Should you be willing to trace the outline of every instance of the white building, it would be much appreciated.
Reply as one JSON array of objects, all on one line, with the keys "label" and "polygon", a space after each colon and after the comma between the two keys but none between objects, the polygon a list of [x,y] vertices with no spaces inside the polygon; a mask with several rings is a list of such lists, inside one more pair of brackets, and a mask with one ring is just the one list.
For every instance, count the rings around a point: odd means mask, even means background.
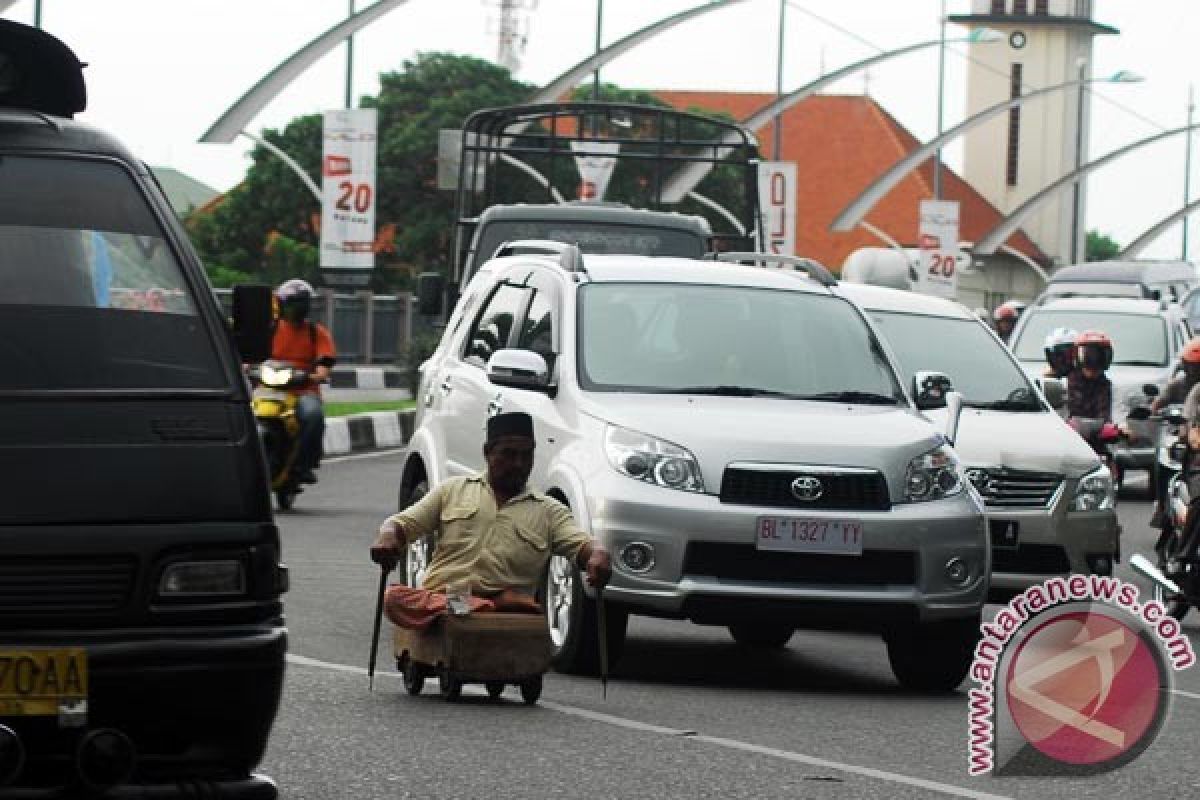
[{"label": "white building", "polygon": [[[972,14],[951,16],[949,20],[972,28],[987,27],[1004,33],[1004,42],[970,44],[966,116],[1030,91],[1091,76],[1092,42],[1097,34],[1117,34],[1116,29],[1093,21],[1091,0],[972,0]],[[1002,213],[1007,215],[1037,191],[1087,162],[1087,138],[1090,104],[1086,87],[1069,87],[1029,101],[977,127],[964,136],[964,178]],[[1083,261],[1086,236],[1084,193],[1067,187],[1049,199],[1021,226],[1056,266]]]}]

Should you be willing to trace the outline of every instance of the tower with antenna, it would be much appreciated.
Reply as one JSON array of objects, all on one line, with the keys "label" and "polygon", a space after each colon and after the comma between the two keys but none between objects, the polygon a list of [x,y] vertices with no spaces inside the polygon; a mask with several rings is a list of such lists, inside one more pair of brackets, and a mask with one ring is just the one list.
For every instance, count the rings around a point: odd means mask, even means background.
[{"label": "tower with antenna", "polygon": [[497,50],[496,63],[508,69],[513,75],[518,71],[527,40],[529,28],[529,13],[536,9],[538,0],[482,0],[483,4],[495,10],[488,20],[488,34],[497,37]]}]

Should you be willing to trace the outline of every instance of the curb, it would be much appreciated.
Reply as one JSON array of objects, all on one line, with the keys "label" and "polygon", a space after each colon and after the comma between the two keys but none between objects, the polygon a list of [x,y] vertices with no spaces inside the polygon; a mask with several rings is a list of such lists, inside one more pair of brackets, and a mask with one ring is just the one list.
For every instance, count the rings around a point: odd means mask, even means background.
[{"label": "curb", "polygon": [[339,367],[335,366],[330,376],[329,388],[338,389],[400,389],[407,388],[407,375],[397,367],[391,366],[382,367],[354,366]]},{"label": "curb", "polygon": [[396,449],[404,447],[412,433],[415,409],[398,411],[384,411],[327,418],[323,442],[323,453],[328,456],[346,455],[352,453],[389,449]]}]

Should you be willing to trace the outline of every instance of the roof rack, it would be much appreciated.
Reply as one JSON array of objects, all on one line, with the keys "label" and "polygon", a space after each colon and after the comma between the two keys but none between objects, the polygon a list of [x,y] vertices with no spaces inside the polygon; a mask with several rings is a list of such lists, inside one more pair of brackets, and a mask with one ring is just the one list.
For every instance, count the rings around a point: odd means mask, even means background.
[{"label": "roof rack", "polygon": [[827,288],[837,285],[838,281],[828,269],[814,259],[780,254],[748,252],[718,252],[705,254],[704,259],[732,263],[760,263],[764,265],[772,264],[789,266],[798,271],[804,272],[811,278]]},{"label": "roof rack", "polygon": [[518,255],[542,255],[557,256],[560,267],[569,272],[586,272],[580,248],[575,244],[549,240],[528,239],[530,240],[513,240],[501,244],[493,254],[494,258]]}]

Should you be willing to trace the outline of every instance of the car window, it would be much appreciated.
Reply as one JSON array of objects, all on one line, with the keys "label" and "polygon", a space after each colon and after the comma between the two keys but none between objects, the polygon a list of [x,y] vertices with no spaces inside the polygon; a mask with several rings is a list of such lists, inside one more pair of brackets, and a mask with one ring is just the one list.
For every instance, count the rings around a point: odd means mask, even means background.
[{"label": "car window", "polygon": [[1136,283],[1067,281],[1055,282],[1051,281],[1046,287],[1041,296],[1041,300],[1080,296],[1144,297],[1143,285]]},{"label": "car window", "polygon": [[1077,311],[1036,309],[1027,313],[1028,319],[1022,327],[1017,340],[1013,345],[1013,352],[1022,361],[1039,361],[1044,359],[1044,341],[1048,333],[1055,328],[1064,327],[1080,332],[1087,330],[1098,330],[1107,334],[1113,341],[1113,364],[1152,366],[1165,366],[1168,362],[1168,332],[1165,320],[1158,315],[1095,311]]},{"label": "car window", "polygon": [[514,220],[491,222],[484,227],[480,235],[475,258],[479,262],[491,258],[501,244],[512,240],[537,239],[557,241],[577,244],[584,253],[612,253],[701,258],[705,251],[705,239],[698,234],[682,230],[632,225],[610,222]]},{"label": "car window", "polygon": [[517,347],[534,351],[542,355],[548,366],[552,365],[554,356],[554,328],[553,307],[550,295],[544,291],[535,291],[534,295],[517,343]]},{"label": "car window", "polygon": [[581,385],[591,390],[667,392],[696,387],[740,388],[802,397],[826,393],[861,392],[903,399],[899,384],[862,317],[850,303],[831,296],[755,288],[689,285],[608,283],[587,285],[580,290],[579,367]]},{"label": "car window", "polygon": [[890,344],[898,359],[901,370],[906,379],[923,369],[945,373],[968,405],[1009,407],[1013,410],[1042,410],[1023,371],[1014,364],[1003,346],[978,321],[893,312],[871,311],[870,315],[884,339]]},{"label": "car window", "polygon": [[495,351],[509,346],[514,320],[518,318],[528,300],[531,290],[507,284],[501,284],[488,302],[468,338],[464,355],[465,360],[481,368]]},{"label": "car window", "polygon": [[219,388],[226,385],[214,344],[201,320],[179,263],[137,183],[125,169],[114,163],[66,158],[7,156],[0,162],[0,358],[9,368],[0,371],[0,388],[49,389]]}]

